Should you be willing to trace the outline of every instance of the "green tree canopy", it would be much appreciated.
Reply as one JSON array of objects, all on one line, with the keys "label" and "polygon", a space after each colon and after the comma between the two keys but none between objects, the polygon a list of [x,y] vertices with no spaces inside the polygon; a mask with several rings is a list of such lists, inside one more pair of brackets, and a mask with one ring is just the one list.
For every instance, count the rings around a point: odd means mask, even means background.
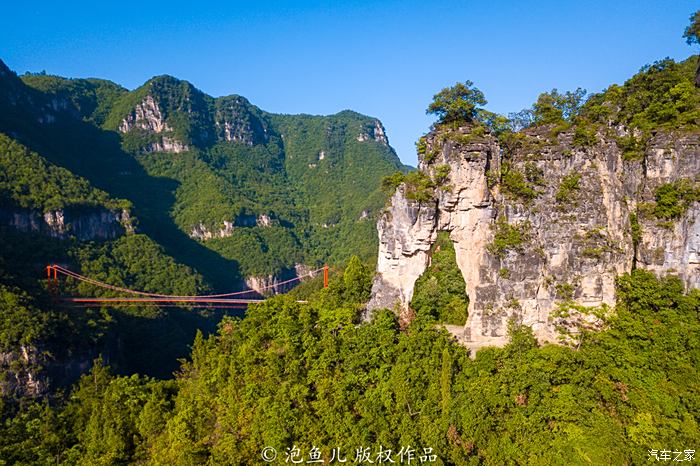
[{"label": "green tree canopy", "polygon": [[558,123],[562,121],[569,121],[576,116],[584,101],[586,90],[578,88],[574,91],[568,91],[561,94],[556,88],[547,93],[540,94],[537,101],[532,108],[534,124],[543,124]]},{"label": "green tree canopy", "polygon": [[429,106],[426,113],[437,115],[440,123],[463,122],[468,123],[473,121],[478,114],[479,107],[486,105],[487,101],[482,91],[475,87],[472,81],[467,80],[463,83],[458,83],[453,86],[442,89],[438,94],[434,95],[433,101]]},{"label": "green tree canopy", "polygon": [[[690,16],[690,24],[686,28],[683,35],[689,45],[696,44],[700,44],[700,9]],[[695,86],[700,88],[700,58],[699,56],[695,80]]]},{"label": "green tree canopy", "polygon": [[683,35],[689,45],[696,44],[700,44],[700,10],[690,15],[690,24],[686,28]]}]

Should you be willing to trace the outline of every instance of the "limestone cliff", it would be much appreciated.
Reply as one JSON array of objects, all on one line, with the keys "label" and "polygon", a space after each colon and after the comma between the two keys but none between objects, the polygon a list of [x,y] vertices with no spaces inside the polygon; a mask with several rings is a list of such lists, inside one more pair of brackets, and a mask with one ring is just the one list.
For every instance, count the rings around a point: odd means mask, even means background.
[{"label": "limestone cliff", "polygon": [[[675,221],[662,221],[652,214],[657,188],[683,179],[692,184],[700,173],[700,139],[697,134],[653,133],[640,160],[626,160],[618,141],[629,135],[624,127],[611,125],[598,130],[592,141],[584,145],[574,141],[574,128],[557,134],[549,126],[523,131],[514,147],[502,147],[493,135],[466,127],[429,133],[418,169],[434,178],[438,170],[450,169],[444,188],[436,190],[431,201],[420,203],[407,197],[407,185],[400,185],[377,224],[380,239],[377,272],[368,309],[398,306],[400,312],[407,313],[415,283],[428,264],[430,247],[440,230],[450,232],[469,299],[469,316],[464,329],[454,333],[471,348],[486,344],[503,345],[507,340],[507,325],[510,318],[531,327],[540,341],[557,341],[562,327],[574,332],[581,322],[595,323],[595,318],[578,313],[561,313],[563,303],[592,308],[615,304],[615,278],[637,266],[662,274],[677,273],[688,287],[700,287],[700,205],[694,201]],[[502,181],[506,172],[524,174],[533,180],[527,196],[519,196]]]},{"label": "limestone cliff", "polygon": [[296,286],[300,282],[294,279],[300,278],[302,281],[310,275],[312,271],[310,267],[303,264],[295,264],[293,269],[288,269],[284,270],[278,274],[261,276],[252,276],[245,278],[245,283],[248,288],[261,296],[269,296],[281,293],[286,293]]},{"label": "limestone cliff", "polygon": [[128,210],[111,210],[96,207],[94,208],[82,208],[78,210],[64,209],[50,211],[43,214],[35,210],[23,209],[0,209],[0,225],[6,225],[23,232],[35,232],[58,238],[63,238],[71,236],[80,240],[113,239],[125,233],[134,231],[133,220]]}]

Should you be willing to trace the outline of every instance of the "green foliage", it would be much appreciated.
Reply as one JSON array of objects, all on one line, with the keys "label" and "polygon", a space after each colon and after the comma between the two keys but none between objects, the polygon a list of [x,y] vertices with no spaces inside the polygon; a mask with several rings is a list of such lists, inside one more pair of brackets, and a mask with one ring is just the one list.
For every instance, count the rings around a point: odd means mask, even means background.
[{"label": "green foliage", "polygon": [[434,183],[438,187],[444,187],[445,183],[449,178],[449,176],[451,169],[450,165],[444,164],[435,167],[435,172],[433,176]]},{"label": "green foliage", "polygon": [[[700,361],[700,292],[683,293],[684,284],[674,276],[660,279],[639,269],[618,279],[616,313],[606,318],[606,331],[582,330],[577,348],[538,344],[529,328],[510,321],[508,346],[481,350],[473,361],[435,322],[465,323],[467,299],[449,238],[440,235],[429,270],[417,281],[413,302],[417,318],[404,328],[393,313],[380,309],[370,322],[360,323],[360,313],[371,284],[371,268],[354,256],[343,273],[335,273],[328,289],[311,288],[308,305],[283,296],[252,307],[244,320],[224,319],[214,337],[191,331],[206,324],[192,312],[133,307],[122,309],[55,309],[36,279],[46,261],[58,261],[115,285],[186,294],[209,290],[202,277],[170,256],[190,240],[177,239],[199,222],[211,228],[233,218],[272,214],[277,223],[273,227],[236,226],[236,235],[207,243],[195,252],[230,257],[247,272],[263,273],[353,250],[365,256],[376,253],[373,222],[356,221],[361,211],[382,205],[386,197],[377,191],[381,177],[401,168],[384,144],[358,141],[357,134],[369,134],[373,121],[347,111],[330,118],[264,115],[235,99],[219,103],[171,77],[156,78],[146,89],[156,89],[173,135],[195,147],[184,154],[142,154],[151,137],[135,133],[122,141],[133,155],[114,149],[93,125],[115,128],[146,92],[127,93],[107,84],[65,81],[41,75],[22,78],[36,87],[32,97],[41,101],[43,92],[69,99],[85,121],[46,126],[44,135],[9,107],[0,108],[1,129],[50,147],[50,163],[10,140],[0,175],[0,198],[9,205],[42,210],[78,205],[112,207],[127,205],[113,199],[129,199],[158,243],[142,233],[99,244],[28,236],[0,229],[0,262],[0,351],[14,351],[18,345],[37,345],[41,357],[63,361],[104,348],[124,347],[115,365],[127,371],[170,373],[173,357],[184,357],[183,345],[194,340],[190,361],[184,362],[175,382],[158,382],[138,376],[113,376],[99,363],[65,397],[58,392],[49,402],[0,402],[0,464],[256,464],[263,446],[321,448],[327,460],[330,447],[338,447],[348,454],[359,445],[399,448],[404,445],[433,448],[443,464],[567,464],[644,463],[649,447],[697,444],[700,439],[698,385]],[[697,123],[697,91],[689,87],[692,64],[671,62],[648,68],[627,83],[590,99],[583,112],[592,125],[612,120],[640,128],[693,128]],[[253,143],[212,144],[201,117],[214,108],[223,112],[228,104],[249,111],[243,119],[254,127]],[[660,219],[678,219],[698,196],[694,183],[684,180],[658,188],[652,212]],[[537,119],[564,127],[577,114],[581,99],[553,92],[536,103]],[[500,217],[489,252],[499,258],[521,249],[529,236],[529,223],[511,225]],[[403,184],[419,202],[429,202],[449,174],[437,166],[433,180],[418,171],[395,177],[388,186]],[[449,101],[436,114],[453,122],[491,118],[478,107],[480,94],[467,83],[465,101]],[[525,197],[544,179],[534,162],[505,183]],[[61,285],[66,293],[111,295],[68,280]],[[574,294],[573,284],[558,284],[557,293],[567,307]],[[571,173],[567,189],[556,201],[569,202],[580,181]],[[505,129],[498,136],[517,145],[524,139]],[[73,143],[62,146],[51,138],[63,132]],[[641,235],[636,215],[630,219],[633,239]],[[21,371],[11,366],[0,380],[2,384]],[[594,243],[588,252],[592,257],[607,251]],[[504,123],[494,118],[491,131],[499,132]],[[592,141],[581,133],[580,144]]]},{"label": "green foliage", "polygon": [[662,128],[669,129],[690,129],[697,128],[700,118],[700,91],[694,84],[696,57],[692,57],[678,64],[671,59],[665,59],[643,67],[639,73],[620,86],[614,85],[601,94],[591,97],[581,112],[592,121],[604,123],[610,121],[646,131]]},{"label": "green foliage", "polygon": [[256,464],[265,445],[282,452],[294,445],[307,452],[315,444],[327,459],[337,446],[351,459],[356,444],[397,449],[408,443],[419,448],[429,445],[444,464],[604,464],[614,457],[619,463],[636,464],[647,461],[649,445],[673,444],[692,445],[699,441],[697,385],[700,362],[700,293],[683,294],[683,283],[675,277],[659,279],[641,269],[618,279],[616,313],[608,317],[607,330],[595,333],[585,331],[577,348],[553,345],[538,346],[529,327],[509,322],[510,343],[503,348],[481,349],[473,360],[443,332],[419,317],[403,332],[391,311],[378,311],[373,321],[354,326],[333,306],[299,304],[288,298],[275,298],[252,308],[244,321],[228,319],[221,323],[218,335],[206,339],[199,335],[193,345],[191,362],[184,363],[176,384],[134,377],[113,377],[98,363],[92,373],[84,377],[70,399],[55,408],[32,403],[0,426],[0,457],[12,463],[106,464],[152,462],[159,464]]},{"label": "green foliage", "polygon": [[512,198],[521,200],[526,203],[530,202],[539,195],[539,191],[535,188],[544,184],[541,170],[538,169],[534,163],[528,162],[525,166],[525,173],[518,170],[509,163],[503,163],[501,171],[501,188],[504,193]]},{"label": "green foliage", "polygon": [[633,245],[636,248],[639,244],[641,240],[642,236],[642,232],[637,213],[634,212],[630,214],[630,228]]},{"label": "green foliage", "polygon": [[570,173],[563,177],[560,185],[555,196],[556,203],[564,204],[573,202],[573,197],[580,188],[579,184],[581,176],[579,173]]},{"label": "green foliage", "polygon": [[494,237],[493,241],[487,246],[487,250],[493,255],[501,259],[503,259],[509,251],[519,251],[529,238],[531,226],[529,222],[525,221],[517,224],[510,224],[503,218],[499,218],[496,223]]},{"label": "green foliage", "polygon": [[644,159],[646,147],[646,138],[644,137],[638,138],[631,134],[625,137],[617,138],[616,142],[622,151],[622,159],[628,161],[640,161]]},{"label": "green foliage", "polygon": [[478,121],[482,123],[488,130],[492,134],[497,137],[507,132],[511,132],[513,129],[513,123],[508,117],[482,109],[480,109],[478,115]]},{"label": "green foliage", "polygon": [[[8,72],[0,85],[14,96],[17,106],[0,96],[0,130],[23,142],[53,164],[73,173],[72,179],[57,172],[55,178],[66,180],[67,187],[82,179],[106,194],[104,202],[131,205],[141,231],[153,237],[180,261],[200,270],[216,289],[227,290],[244,275],[257,274],[284,276],[297,264],[339,263],[354,253],[368,261],[376,255],[377,239],[372,220],[385,203],[387,195],[380,187],[382,177],[405,168],[377,129],[379,121],[347,110],[328,117],[267,114],[239,96],[211,98],[188,83],[169,76],[156,77],[132,92],[103,80],[72,80],[43,75],[22,77],[25,83]],[[51,206],[66,202],[74,190],[84,197],[81,203],[102,204],[78,185],[56,196],[43,179],[10,173],[23,184],[10,181],[13,197],[31,197]],[[124,119],[133,120],[138,105],[157,106],[164,126],[158,134],[136,125],[128,132],[122,133]],[[186,145],[188,150],[177,154],[153,152],[165,137]],[[273,224],[288,231],[256,231],[255,219],[263,215],[273,218]],[[195,231],[208,231],[218,240],[197,242],[192,237]],[[217,238],[225,223],[233,223],[235,233],[229,237]],[[250,251],[240,250],[254,239],[262,243]],[[51,125],[39,123],[45,118],[56,119]],[[46,115],[46,109],[56,105],[60,107]],[[272,256],[280,252],[280,261]]]},{"label": "green foliage", "polygon": [[683,37],[689,45],[696,44],[700,44],[700,10],[699,10],[690,15],[690,23],[684,31]]},{"label": "green foliage", "polygon": [[116,102],[125,95],[128,91],[122,87],[110,81],[98,79],[69,79],[43,74],[26,74],[20,77],[25,84],[50,96],[55,102],[69,102],[78,112],[83,119],[97,125],[102,125]]},{"label": "green foliage", "polygon": [[[284,175],[290,184],[276,197],[281,206],[294,205],[289,221],[295,225],[295,233],[305,251],[303,263],[340,263],[356,253],[364,262],[375,259],[378,242],[373,218],[385,205],[388,196],[381,188],[382,178],[398,171],[407,172],[391,147],[373,139],[361,142],[357,140],[358,134],[373,134],[377,120],[349,111],[345,111],[328,117],[301,115],[269,115],[272,127],[282,136],[283,144]],[[250,198],[255,198],[257,191],[272,186],[268,175],[262,174],[250,191]],[[229,176],[235,178],[239,171],[232,171]],[[319,160],[321,151],[325,153],[323,160]],[[316,168],[309,168],[309,164],[317,164]],[[370,217],[361,219],[363,213]],[[336,226],[326,228],[323,224]],[[295,263],[286,263],[287,268]],[[244,160],[250,160],[250,154]]]},{"label": "green foliage", "polygon": [[126,201],[110,199],[107,193],[96,189],[86,180],[76,176],[69,171],[51,164],[37,154],[0,132],[0,205],[7,207],[18,207],[47,212],[65,208],[75,208],[96,207],[130,209],[130,203]]},{"label": "green foliage", "polygon": [[562,94],[555,89],[547,93],[540,94],[537,101],[533,106],[534,120],[536,124],[557,123],[561,121],[571,121],[578,113],[584,101],[586,90],[578,88],[574,91],[568,91]]},{"label": "green foliage", "polygon": [[561,93],[556,89],[539,95],[537,100],[533,105],[531,109],[526,109],[516,113],[511,113],[509,116],[513,129],[518,130],[532,126],[551,124],[558,125],[563,125],[557,132],[557,133],[568,127],[568,123],[572,122],[579,114],[585,101],[586,90],[578,88],[574,91],[569,91]]},{"label": "green foliage", "polygon": [[425,137],[423,135],[416,143],[417,154],[420,158],[421,157],[426,155],[427,147],[427,142]]},{"label": "green foliage", "polygon": [[521,356],[527,351],[537,348],[537,341],[533,333],[532,328],[526,325],[517,324],[513,319],[509,320],[507,329],[509,340],[509,344],[505,347],[506,351],[515,355]]},{"label": "green foliage", "polygon": [[404,181],[406,188],[405,195],[407,199],[414,200],[420,203],[426,203],[430,202],[434,199],[435,191],[435,182],[426,174],[421,171],[413,171],[406,174]]},{"label": "green foliage", "polygon": [[657,219],[664,220],[673,220],[681,217],[692,203],[700,200],[700,191],[689,179],[681,179],[673,183],[667,183],[659,186],[654,192],[655,202],[653,209],[653,214]]},{"label": "green foliage", "polygon": [[54,322],[53,316],[37,308],[29,295],[24,291],[16,287],[7,286],[0,283],[0,352],[9,352],[21,345],[27,346],[36,344],[44,340],[52,329]]},{"label": "green foliage", "polygon": [[382,180],[382,188],[392,193],[405,181],[405,173],[398,171],[391,175],[385,176]]},{"label": "green foliage", "polygon": [[363,303],[369,300],[372,284],[372,276],[371,272],[360,260],[358,256],[353,255],[343,273],[344,291],[344,298],[351,302]]},{"label": "green foliage", "polygon": [[480,106],[485,106],[487,102],[482,92],[478,88],[474,87],[474,83],[468,80],[463,83],[456,83],[454,86],[443,89],[433,97],[433,101],[429,106],[426,113],[437,115],[439,123],[469,123],[475,120]]},{"label": "green foliage", "polygon": [[583,147],[581,148],[589,147],[595,145],[597,141],[596,132],[596,128],[592,125],[582,120],[576,125],[572,140],[572,144],[576,147]]},{"label": "green foliage", "polygon": [[454,247],[448,233],[440,232],[436,241],[431,249],[431,264],[416,282],[411,307],[419,317],[429,316],[441,323],[457,325],[464,325],[467,318],[468,298],[465,292],[466,285],[456,261]]}]

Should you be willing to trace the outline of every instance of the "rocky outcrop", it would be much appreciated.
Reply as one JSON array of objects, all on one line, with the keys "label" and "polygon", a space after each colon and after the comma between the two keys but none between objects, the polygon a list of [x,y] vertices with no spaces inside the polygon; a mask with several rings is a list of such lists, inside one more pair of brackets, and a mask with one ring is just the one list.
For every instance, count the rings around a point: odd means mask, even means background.
[{"label": "rocky outcrop", "polygon": [[127,133],[135,129],[151,135],[161,135],[153,141],[148,142],[143,149],[146,152],[161,152],[180,153],[189,150],[188,145],[172,136],[173,128],[168,124],[158,103],[152,95],[148,95],[120,122],[118,130],[122,133]]},{"label": "rocky outcrop", "polygon": [[238,96],[230,96],[214,99],[202,93],[187,83],[170,77],[158,77],[148,83],[148,93],[121,121],[117,129],[122,133],[140,132],[141,150],[148,152],[163,152],[178,153],[190,150],[192,146],[203,148],[220,141],[239,143],[249,146],[269,141],[269,125],[260,111],[249,103],[245,98]]},{"label": "rocky outcrop", "polygon": [[213,231],[208,228],[201,222],[196,225],[190,232],[190,237],[201,240],[206,240],[214,238],[222,238],[229,237],[233,235],[234,227],[234,223],[229,221],[223,221],[223,227],[218,230]]},{"label": "rocky outcrop", "polygon": [[379,120],[374,120],[373,124],[365,126],[360,134],[356,138],[358,142],[362,142],[370,140],[374,140],[386,146],[389,145],[385,130],[382,124]]},{"label": "rocky outcrop", "polygon": [[134,231],[131,215],[127,210],[109,210],[101,208],[90,208],[77,210],[57,210],[44,213],[25,209],[0,209],[0,224],[7,225],[23,232],[34,232],[58,238],[74,237],[80,240],[113,239],[125,233]]},{"label": "rocky outcrop", "polygon": [[8,352],[0,352],[0,398],[11,397],[37,397],[45,394],[48,388],[48,381],[44,372],[43,367],[46,363],[46,359],[36,348],[25,345],[19,345],[16,351]]},{"label": "rocky outcrop", "polygon": [[262,296],[268,296],[287,292],[306,279],[310,278],[314,269],[306,265],[297,263],[292,270],[284,270],[277,274],[273,274],[261,276],[251,276],[246,278],[245,281],[247,287]]},{"label": "rocky outcrop", "polygon": [[[449,231],[469,298],[469,318],[458,337],[469,346],[502,345],[507,341],[507,327],[509,319],[530,326],[540,341],[559,341],[562,328],[575,333],[580,323],[595,324],[595,317],[579,313],[558,313],[572,302],[591,310],[615,303],[615,278],[638,265],[660,274],[675,273],[690,287],[698,287],[700,278],[700,205],[694,203],[679,220],[668,224],[646,213],[658,186],[700,174],[700,141],[697,135],[657,133],[648,143],[643,161],[626,161],[616,140],[629,134],[624,128],[611,127],[598,130],[595,143],[585,148],[573,143],[573,129],[554,136],[549,127],[525,132],[520,145],[505,151],[491,135],[471,134],[469,128],[427,135],[425,153],[430,155],[430,164],[423,157],[419,169],[433,177],[442,164],[451,168],[445,188],[437,191],[432,202],[420,203],[407,199],[405,184],[399,187],[378,223],[380,242],[377,271],[368,310],[397,307],[399,311],[407,314],[416,279],[426,270],[430,249],[439,231]],[[535,198],[525,199],[498,182],[498,174],[506,169],[534,177]],[[515,231],[521,241],[509,245],[502,232]],[[632,220],[636,214],[641,232],[638,238],[632,238]],[[567,191],[561,187],[567,184],[575,186]]]},{"label": "rocky outcrop", "polygon": [[176,139],[166,136],[160,137],[160,139],[150,143],[144,148],[145,152],[158,152],[181,153],[190,150],[188,145]]},{"label": "rocky outcrop", "polygon": [[273,222],[273,220],[270,215],[264,214],[259,215],[256,220],[256,225],[259,227],[268,227],[272,226]]},{"label": "rocky outcrop", "polygon": [[101,357],[106,365],[115,363],[119,358],[119,344],[117,335],[109,334],[102,344],[96,347],[73,348],[46,346],[37,342],[29,344],[18,344],[0,351],[0,399],[17,399],[25,397],[34,398],[41,397],[53,392],[58,388],[67,387],[73,384],[84,374],[90,370],[96,358]]},{"label": "rocky outcrop", "polygon": [[243,97],[234,95],[215,99],[214,123],[218,140],[223,140],[229,142],[241,143],[248,146],[252,146],[256,144],[269,142],[269,125],[254,107]]},{"label": "rocky outcrop", "polygon": [[191,229],[189,236],[196,239],[203,240],[207,240],[215,238],[224,238],[232,236],[236,227],[259,227],[263,228],[270,227],[279,223],[279,220],[268,214],[254,215],[249,215],[246,214],[237,216],[233,221],[223,221],[221,227],[217,229],[208,228],[203,222],[200,222]]},{"label": "rocky outcrop", "polygon": [[149,132],[160,133],[168,131],[172,131],[172,128],[167,124],[159,106],[152,95],[147,95],[121,122],[119,126],[119,131],[125,133],[135,128],[139,128]]}]

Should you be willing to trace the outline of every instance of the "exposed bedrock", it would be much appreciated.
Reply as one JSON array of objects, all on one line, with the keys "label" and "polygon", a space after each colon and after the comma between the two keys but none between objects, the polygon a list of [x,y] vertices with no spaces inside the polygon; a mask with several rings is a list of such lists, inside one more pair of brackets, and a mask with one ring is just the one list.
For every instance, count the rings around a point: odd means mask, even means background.
[{"label": "exposed bedrock", "polygon": [[[471,133],[467,126],[455,131],[438,131],[427,134],[419,169],[434,178],[439,166],[449,165],[449,176],[442,189],[437,188],[433,201],[420,203],[407,197],[408,186],[401,184],[377,224],[380,241],[377,270],[368,310],[391,307],[408,314],[416,280],[428,266],[430,248],[439,231],[449,231],[469,298],[469,316],[463,331],[455,332],[464,343],[476,347],[486,344],[505,344],[509,319],[531,326],[539,341],[557,341],[562,327],[574,332],[582,319],[594,324],[596,319],[582,315],[562,317],[554,313],[564,301],[591,308],[615,304],[615,278],[637,266],[661,274],[676,273],[689,288],[700,286],[700,205],[693,203],[677,220],[663,221],[651,214],[656,188],[685,178],[693,184],[700,171],[700,141],[696,134],[655,133],[648,143],[642,160],[625,160],[616,141],[627,134],[626,129],[613,126],[597,132],[595,144],[581,148],[572,143],[573,129],[554,136],[549,127],[525,131],[522,143],[506,152],[492,135]],[[529,201],[508,191],[498,174],[508,170],[537,178],[529,185],[538,193]],[[505,229],[517,230],[523,241],[499,249],[493,240]],[[632,235],[634,216],[638,218],[640,234]],[[573,189],[563,189],[568,183]]]}]

